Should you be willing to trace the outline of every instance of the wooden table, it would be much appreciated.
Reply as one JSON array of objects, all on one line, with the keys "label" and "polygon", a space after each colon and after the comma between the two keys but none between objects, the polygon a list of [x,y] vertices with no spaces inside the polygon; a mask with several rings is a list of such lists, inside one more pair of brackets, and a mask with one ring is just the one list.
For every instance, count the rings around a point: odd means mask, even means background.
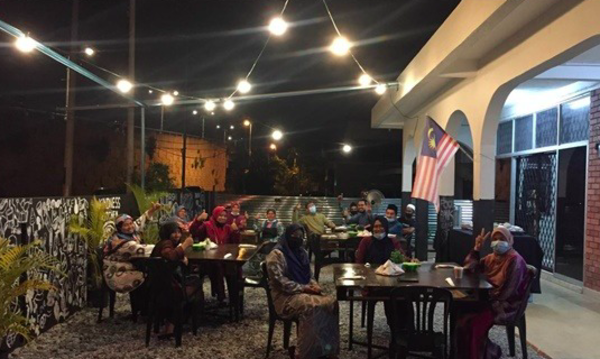
[{"label": "wooden table", "polygon": [[[223,244],[214,249],[207,249],[200,251],[196,251],[189,247],[185,253],[190,263],[199,264],[203,264],[210,263],[223,265],[227,279],[230,304],[230,316],[234,321],[239,321],[240,317],[241,299],[241,292],[243,289],[242,279],[240,275],[241,267],[256,254],[258,248],[240,248],[238,244]],[[227,258],[224,256],[228,254],[232,255]]]},{"label": "wooden table", "polygon": [[[362,264],[355,264],[345,263],[343,264],[333,264],[333,275],[339,301],[350,300],[349,345],[351,350],[352,344],[365,345],[365,343],[358,342],[353,339],[353,301],[364,301],[368,302],[367,329],[367,336],[368,358],[371,358],[372,350],[372,332],[375,303],[379,301],[384,301],[390,298],[384,294],[397,287],[410,286],[428,286],[447,289],[451,291],[462,290],[472,294],[464,300],[479,300],[487,297],[487,292],[493,287],[482,275],[465,271],[462,279],[454,279],[453,268],[435,268],[435,263],[423,263],[417,272],[404,274],[396,277],[383,276],[375,274],[376,266],[366,267]],[[354,295],[354,291],[367,292],[369,290],[377,292],[376,296]],[[350,276],[361,276],[365,279],[345,279]],[[445,279],[451,277],[455,286],[450,285]],[[389,349],[377,345],[378,349]],[[451,323],[451,338],[453,327]]]},{"label": "wooden table", "polygon": [[[328,233],[323,235],[309,235],[308,242],[309,254],[314,254],[315,258],[314,265],[314,275],[317,282],[322,267],[333,263],[339,263],[354,262],[355,258],[354,253],[357,250],[362,237],[343,238],[343,233]],[[338,258],[326,257],[329,253],[336,251],[340,254]]]}]

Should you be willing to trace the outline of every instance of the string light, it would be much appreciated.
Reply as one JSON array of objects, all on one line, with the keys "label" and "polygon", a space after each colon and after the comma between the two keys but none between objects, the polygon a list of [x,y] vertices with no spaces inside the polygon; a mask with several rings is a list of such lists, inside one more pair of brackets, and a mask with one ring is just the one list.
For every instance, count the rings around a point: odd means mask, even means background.
[{"label": "string light", "polygon": [[276,36],[281,36],[287,31],[288,27],[288,23],[280,17],[276,17],[271,20],[269,24],[269,29],[270,33]]},{"label": "string light", "polygon": [[274,151],[278,149],[277,148],[276,144],[272,143],[271,143],[269,147],[270,149]]},{"label": "string light", "polygon": [[386,91],[387,90],[387,86],[384,84],[378,84],[375,88],[375,92],[379,95],[383,95]]},{"label": "string light", "polygon": [[351,44],[345,37],[341,36],[338,36],[340,37],[335,38],[329,48],[332,53],[337,56],[344,56],[348,54],[352,45]]},{"label": "string light", "polygon": [[148,93],[151,94],[153,93],[153,90],[149,89],[151,90],[148,90]]},{"label": "string light", "polygon": [[342,148],[342,151],[347,154],[351,152],[353,148],[351,148],[353,147],[347,144],[344,144]]},{"label": "string light", "polygon": [[37,45],[37,42],[28,36],[21,36],[15,41],[15,45],[18,50],[25,53],[29,53],[35,49]]},{"label": "string light", "polygon": [[174,96],[178,96],[179,94],[179,92],[178,91],[174,91],[173,94]]},{"label": "string light", "polygon": [[228,140],[231,141],[232,140],[232,136],[228,136]]},{"label": "string light", "polygon": [[213,112],[211,112],[211,115],[214,116],[216,114]]},{"label": "string light", "polygon": [[127,80],[122,79],[117,82],[117,87],[121,93],[129,93],[133,86],[132,83]]},{"label": "string light", "polygon": [[166,93],[161,96],[161,101],[164,106],[169,106],[173,104],[175,99],[174,98],[171,94]]},{"label": "string light", "polygon": [[235,126],[234,125],[230,125],[230,129],[233,130],[235,129]]},{"label": "string light", "polygon": [[220,125],[216,125],[216,128],[219,129],[220,129]]},{"label": "string light", "polygon": [[359,86],[365,87],[369,86],[373,80],[368,74],[363,74],[359,77],[358,82],[361,85]]},{"label": "string light", "polygon": [[204,107],[206,111],[212,111],[216,108],[216,104],[211,100],[207,100],[204,106]]},{"label": "string light", "polygon": [[193,115],[197,115],[198,113],[198,111],[197,110],[193,110],[192,114],[193,112]]},{"label": "string light", "polygon": [[238,83],[237,88],[237,89],[240,93],[244,94],[249,93],[252,87],[250,83],[246,80],[242,80]]},{"label": "string light", "polygon": [[231,111],[235,106],[234,102],[232,100],[228,99],[223,104],[224,109],[228,111]]},{"label": "string light", "polygon": [[90,57],[94,55],[95,54],[95,50],[90,47],[86,47],[84,51],[85,54]]},{"label": "string light", "polygon": [[243,121],[243,125],[246,127],[249,127],[251,124],[251,122],[247,119]]},{"label": "string light", "polygon": [[283,136],[283,133],[279,130],[274,130],[271,135],[274,140],[277,141],[281,140]]}]

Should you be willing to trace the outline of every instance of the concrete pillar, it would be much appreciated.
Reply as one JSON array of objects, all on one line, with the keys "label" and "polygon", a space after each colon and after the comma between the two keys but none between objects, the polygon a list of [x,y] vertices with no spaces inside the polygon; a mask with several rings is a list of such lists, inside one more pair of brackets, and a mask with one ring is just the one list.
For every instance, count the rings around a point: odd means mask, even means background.
[{"label": "concrete pillar", "polygon": [[419,259],[420,261],[424,261],[428,259],[428,208],[429,202],[420,199],[416,199],[416,219],[417,223],[415,241],[415,257]]}]

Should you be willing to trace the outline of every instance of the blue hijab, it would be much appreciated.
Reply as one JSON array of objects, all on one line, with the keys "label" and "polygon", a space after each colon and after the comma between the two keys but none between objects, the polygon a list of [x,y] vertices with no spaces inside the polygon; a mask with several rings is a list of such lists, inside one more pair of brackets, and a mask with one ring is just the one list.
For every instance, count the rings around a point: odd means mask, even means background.
[{"label": "blue hijab", "polygon": [[293,233],[298,230],[302,230],[304,233],[304,228],[300,225],[296,224],[292,224],[286,228],[284,236],[280,237],[279,242],[274,248],[280,250],[285,256],[287,267],[287,273],[284,273],[287,277],[300,284],[305,285],[309,283],[311,278],[310,263],[306,250],[301,247],[294,250],[289,247],[288,241]]}]

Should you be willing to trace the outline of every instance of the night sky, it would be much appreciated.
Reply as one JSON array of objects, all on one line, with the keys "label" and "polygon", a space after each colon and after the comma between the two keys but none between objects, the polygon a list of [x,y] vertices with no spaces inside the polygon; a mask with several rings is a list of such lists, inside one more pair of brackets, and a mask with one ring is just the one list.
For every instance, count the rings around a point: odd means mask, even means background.
[{"label": "night sky", "polygon": [[[239,79],[245,76],[267,37],[266,25],[282,8],[284,1],[264,0],[137,0],[136,81],[194,96],[220,98],[229,95]],[[305,153],[338,149],[341,142],[349,142],[358,147],[354,159],[366,161],[387,153],[400,164],[400,131],[370,130],[370,112],[378,97],[372,90],[264,100],[239,103],[230,114],[219,108],[214,116],[206,115],[208,136],[222,139],[222,133],[215,130],[215,124],[235,124],[239,129],[233,135],[242,138],[241,119],[247,116],[255,122],[255,137],[267,136],[271,131],[261,124],[281,128],[286,134],[284,146],[294,146]],[[342,33],[348,38],[360,44],[352,50],[370,74],[380,81],[393,81],[459,2],[454,0],[331,0],[328,3]],[[283,18],[293,24],[282,38],[273,37],[249,81],[253,84],[252,94],[281,92],[355,85],[360,72],[351,59],[334,57],[326,49],[336,35],[321,0],[291,0]],[[13,38],[0,32],[0,107],[25,108],[47,114],[49,120],[62,118],[55,110],[65,105],[65,68],[40,54],[21,54],[12,47]],[[128,0],[82,0],[80,4],[79,36],[81,49],[88,45],[98,50],[96,56],[86,60],[117,73],[127,75],[128,27]],[[62,0],[1,0],[0,19],[27,32],[33,37],[62,51],[69,50],[71,2]],[[123,99],[79,76],[77,105],[123,103]],[[200,134],[200,116],[191,117],[192,107],[171,107],[166,114],[165,129],[181,132],[183,119],[188,119],[190,132]],[[124,110],[77,112],[77,121],[97,121],[112,126],[122,126],[127,114]],[[159,111],[155,108],[147,115],[148,127],[159,127]],[[143,88],[135,96],[144,99],[156,99]],[[112,83],[116,78],[83,64]],[[367,150],[378,145],[381,149],[375,152]],[[200,114],[207,113],[198,105]]]}]

